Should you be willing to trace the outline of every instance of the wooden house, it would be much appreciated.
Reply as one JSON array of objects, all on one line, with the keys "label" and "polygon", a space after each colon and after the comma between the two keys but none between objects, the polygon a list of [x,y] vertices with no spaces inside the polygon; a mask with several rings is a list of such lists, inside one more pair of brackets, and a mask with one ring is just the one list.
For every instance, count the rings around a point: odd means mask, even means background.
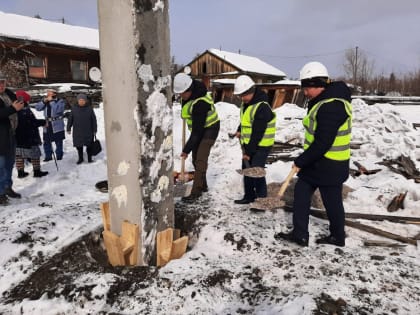
[{"label": "wooden house", "polygon": [[214,49],[209,49],[192,60],[184,69],[193,77],[202,80],[210,91],[211,90],[215,101],[222,101],[239,104],[241,100],[233,94],[233,90],[235,79],[240,75],[246,74],[252,78],[264,91],[268,93],[269,99],[273,108],[281,106],[284,102],[294,102],[299,100],[299,95],[300,83],[296,81],[285,80],[286,74],[280,70],[255,57]]},{"label": "wooden house", "polygon": [[29,86],[35,84],[62,83],[62,82],[90,84],[88,72],[91,67],[99,67],[100,63],[99,56],[99,35],[98,30],[94,29],[63,24],[19,15],[0,12],[0,69],[8,79],[8,86],[17,88]]}]

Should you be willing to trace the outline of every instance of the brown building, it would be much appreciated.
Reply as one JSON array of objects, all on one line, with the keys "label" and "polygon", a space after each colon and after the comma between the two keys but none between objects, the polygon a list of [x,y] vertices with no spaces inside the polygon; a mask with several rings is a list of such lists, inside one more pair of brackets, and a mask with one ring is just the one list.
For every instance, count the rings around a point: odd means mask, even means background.
[{"label": "brown building", "polygon": [[268,94],[271,105],[274,108],[281,106],[284,102],[299,102],[299,96],[300,82],[296,81],[285,80],[286,74],[282,71],[274,67],[255,57],[214,49],[209,49],[190,62],[183,70],[189,72],[192,77],[202,80],[206,85],[208,89],[212,91],[215,102],[222,101],[236,104],[240,104],[240,100],[237,96],[233,95],[233,88],[235,80],[239,75],[245,74],[249,76]]},{"label": "brown building", "polygon": [[60,83],[64,82],[75,83],[90,83],[88,72],[91,67],[99,67],[99,37],[98,30],[84,27],[73,26],[24,16],[0,12],[0,70],[8,77],[8,85],[16,88],[29,86],[35,84]]}]

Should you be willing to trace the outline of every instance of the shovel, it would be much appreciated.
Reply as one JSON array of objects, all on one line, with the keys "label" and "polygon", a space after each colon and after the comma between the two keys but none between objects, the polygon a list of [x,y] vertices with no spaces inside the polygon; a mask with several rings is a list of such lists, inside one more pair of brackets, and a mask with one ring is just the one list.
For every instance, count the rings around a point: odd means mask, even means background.
[{"label": "shovel", "polygon": [[250,177],[255,178],[261,178],[266,176],[266,172],[264,168],[262,167],[251,167],[251,166],[248,160],[244,160],[245,165],[245,169],[237,169],[236,172],[241,175]]},{"label": "shovel", "polygon": [[264,211],[268,211],[283,207],[285,203],[282,199],[283,196],[290,182],[293,177],[297,172],[297,168],[293,167],[291,171],[289,173],[287,177],[281,186],[276,196],[274,197],[257,198],[254,202],[250,203],[251,211],[260,212]]},{"label": "shovel", "polygon": [[[243,169],[237,169],[236,172],[241,175],[250,177],[255,178],[261,178],[266,176],[266,172],[264,168],[262,167],[251,167],[251,166],[248,160],[244,160],[245,168]],[[228,135],[232,140],[235,136],[235,133],[229,133]],[[244,152],[243,146],[241,144],[242,152]]]},{"label": "shovel", "polygon": [[[184,197],[186,193],[187,187],[188,186],[184,184],[190,179],[186,177],[185,168],[185,159],[183,156],[181,159],[181,170],[180,175],[176,180],[174,187],[174,197]],[[182,132],[182,148],[184,148],[186,140],[186,123],[185,119],[183,119]]]}]

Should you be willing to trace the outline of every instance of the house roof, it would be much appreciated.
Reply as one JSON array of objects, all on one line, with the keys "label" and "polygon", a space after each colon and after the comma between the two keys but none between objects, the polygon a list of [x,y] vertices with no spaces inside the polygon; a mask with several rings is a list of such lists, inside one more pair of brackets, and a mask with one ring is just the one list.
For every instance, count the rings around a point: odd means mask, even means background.
[{"label": "house roof", "polygon": [[70,46],[95,50],[99,50],[99,34],[97,29],[69,25],[20,15],[5,13],[0,10],[0,37],[15,38],[25,40]]},{"label": "house roof", "polygon": [[244,72],[263,74],[284,77],[287,75],[282,71],[276,68],[257,58],[241,54],[229,52],[217,49],[209,49],[208,52],[222,59],[241,70]]}]

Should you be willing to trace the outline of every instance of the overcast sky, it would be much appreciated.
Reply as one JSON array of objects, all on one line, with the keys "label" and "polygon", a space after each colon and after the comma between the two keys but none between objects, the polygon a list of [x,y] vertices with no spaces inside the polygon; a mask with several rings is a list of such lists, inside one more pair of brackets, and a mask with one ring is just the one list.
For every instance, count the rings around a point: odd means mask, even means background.
[{"label": "overcast sky", "polygon": [[[255,56],[286,72],[290,78],[298,78],[299,69],[307,62],[315,60],[323,62],[328,68],[332,76],[338,76],[343,74],[344,51],[357,48],[374,62],[376,72],[388,75],[392,71],[397,74],[420,70],[420,0],[354,0],[350,1],[324,0],[311,1],[307,0],[171,0],[169,6],[171,37],[171,53],[178,63],[187,64],[198,54],[209,48],[215,48]],[[58,20],[62,18],[69,24],[98,28],[96,0],[0,0],[0,11],[31,16],[38,14],[44,19]]]}]

